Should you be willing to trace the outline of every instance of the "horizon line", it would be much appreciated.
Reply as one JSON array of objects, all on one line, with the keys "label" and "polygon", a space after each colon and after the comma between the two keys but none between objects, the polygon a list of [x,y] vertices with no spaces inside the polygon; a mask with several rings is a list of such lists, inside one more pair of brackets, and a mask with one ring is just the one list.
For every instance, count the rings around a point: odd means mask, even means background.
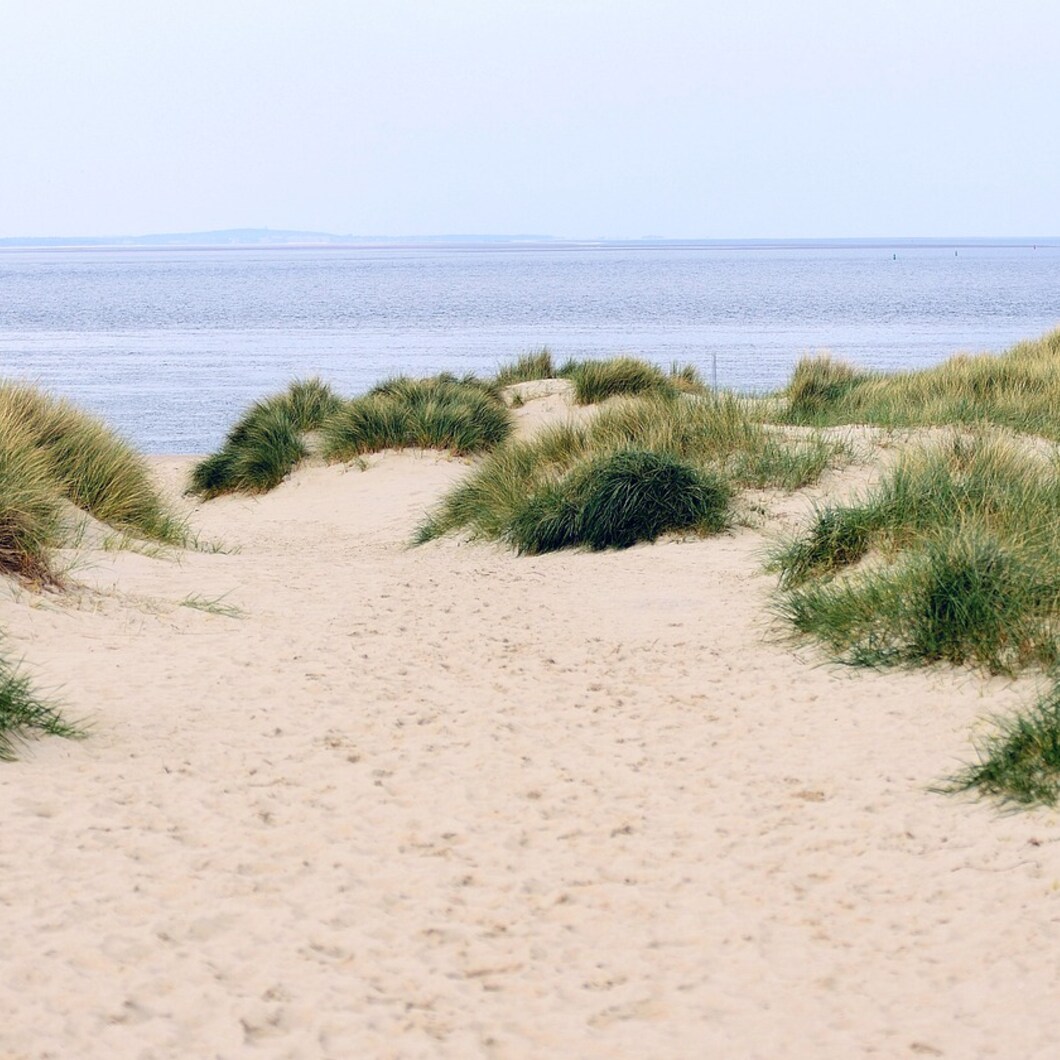
[{"label": "horizon line", "polygon": [[832,236],[707,236],[677,237],[658,235],[627,237],[605,236],[561,236],[531,233],[457,233],[386,235],[379,234],[365,235],[343,234],[311,230],[243,227],[179,232],[161,232],[130,235],[74,236],[18,236],[0,237],[0,249],[112,249],[196,247],[231,248],[304,248],[308,249],[432,245],[614,246],[649,245],[754,246],[824,244],[835,245],[968,245],[973,243],[1019,245],[1052,244],[1060,237],[1039,235],[903,236],[894,235]]}]

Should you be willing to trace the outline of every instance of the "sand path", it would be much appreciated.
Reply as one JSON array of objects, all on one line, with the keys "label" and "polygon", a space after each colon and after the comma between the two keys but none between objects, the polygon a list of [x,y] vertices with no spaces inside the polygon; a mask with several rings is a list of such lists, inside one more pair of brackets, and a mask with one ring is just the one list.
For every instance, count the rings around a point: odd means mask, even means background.
[{"label": "sand path", "polygon": [[[493,547],[447,540],[408,550],[409,530],[466,465],[430,454],[372,457],[369,471],[307,468],[264,499],[220,499],[197,510],[195,525],[239,552],[161,557],[94,551],[79,556],[79,590],[63,598],[2,589],[0,607],[9,652],[24,652],[39,685],[52,686],[94,729],[86,742],[41,741],[0,772],[0,1057],[848,1057],[853,1056],[1054,1057],[1060,1047],[1060,851],[1055,813],[1002,816],[990,807],[925,791],[964,755],[975,718],[1025,703],[1028,691],[947,672],[879,676],[827,668],[771,633],[766,607],[774,581],[760,572],[764,533],[746,528],[710,541],[667,542],[611,554],[518,558]],[[237,618],[180,605],[194,595],[241,609]],[[158,473],[175,485],[188,461],[165,460]],[[846,489],[862,470],[833,476],[825,489]],[[806,498],[777,500],[779,512],[804,510]]]}]

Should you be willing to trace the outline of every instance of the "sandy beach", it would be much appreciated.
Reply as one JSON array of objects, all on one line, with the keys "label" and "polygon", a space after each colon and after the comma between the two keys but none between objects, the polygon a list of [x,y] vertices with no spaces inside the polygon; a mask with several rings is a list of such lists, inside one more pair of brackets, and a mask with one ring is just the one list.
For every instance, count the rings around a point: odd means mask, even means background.
[{"label": "sandy beach", "polygon": [[[67,553],[70,588],[60,595],[0,582],[0,620],[9,654],[90,733],[85,741],[36,740],[0,772],[4,819],[0,842],[0,1056],[5,1058],[364,1057],[1054,1057],[1060,1049],[1060,835],[1054,811],[1001,814],[993,805],[928,790],[972,754],[970,738],[986,716],[1026,705],[1029,686],[948,669],[882,674],[833,667],[812,647],[795,647],[769,614],[776,579],[762,570],[769,542],[807,517],[814,501],[859,489],[896,450],[880,434],[860,433],[861,459],[800,494],[756,493],[754,523],[708,540],[665,540],[619,552],[526,556],[453,538],[408,548],[411,531],[470,462],[424,451],[374,455],[360,468],[305,466],[272,494],[193,503],[180,496],[191,458],[156,459],[156,472],[210,550],[106,550],[94,535]],[[541,389],[519,411],[524,430],[569,414],[562,394]]]}]

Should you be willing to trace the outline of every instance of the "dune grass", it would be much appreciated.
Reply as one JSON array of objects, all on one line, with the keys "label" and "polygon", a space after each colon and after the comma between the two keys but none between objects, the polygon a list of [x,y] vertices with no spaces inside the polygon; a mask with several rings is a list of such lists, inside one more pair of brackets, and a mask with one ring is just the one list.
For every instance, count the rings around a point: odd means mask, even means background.
[{"label": "dune grass", "polygon": [[1030,709],[1007,717],[995,719],[992,731],[977,742],[978,760],[958,772],[938,789],[944,792],[972,792],[1018,806],[1046,805],[1054,808],[1060,801],[1060,684],[1056,684]]},{"label": "dune grass", "polygon": [[506,538],[519,554],[536,554],[569,547],[585,546],[594,551],[628,548],[639,542],[651,542],[667,531],[718,532],[727,525],[731,489],[719,475],[701,470],[670,455],[639,449],[620,449],[577,464],[567,475],[532,492],[513,515]]},{"label": "dune grass", "polygon": [[992,424],[1060,441],[1060,328],[1038,339],[1022,342],[1000,355],[961,355],[926,370],[885,374],[861,371],[830,358],[807,358],[800,362],[783,394],[788,404],[781,418],[786,422],[821,426],[845,423],[860,423],[899,426]]},{"label": "dune grass", "polygon": [[819,639],[840,661],[867,666],[970,665],[990,672],[1014,675],[1031,670],[1048,674],[1054,688],[1031,709],[998,721],[991,735],[977,745],[978,759],[937,790],[972,791],[1018,805],[1056,805],[1060,797],[1060,521],[1060,459],[1022,438],[993,428],[954,432],[943,444],[927,445],[908,451],[874,490],[861,501],[819,509],[809,529],[780,549],[772,558],[782,584],[777,610],[799,633]]},{"label": "dune grass", "polygon": [[19,420],[0,407],[0,573],[17,575],[34,582],[49,582],[54,580],[50,558],[51,550],[61,543],[63,529],[59,492],[44,453],[37,448]]},{"label": "dune grass", "polygon": [[574,386],[576,403],[584,405],[599,403],[612,397],[656,394],[671,396],[680,393],[704,395],[710,392],[695,366],[674,363],[667,374],[653,364],[633,357],[621,356],[601,360],[589,359],[569,359],[561,365],[556,364],[547,347],[524,355],[499,369],[493,381],[501,388],[517,383],[552,378],[568,378]]},{"label": "dune grass", "polygon": [[513,362],[502,365],[498,370],[494,378],[495,383],[501,388],[518,383],[545,379],[556,378],[557,371],[550,351],[546,346],[538,350],[522,355]]},{"label": "dune grass", "polygon": [[63,497],[109,526],[175,545],[184,541],[184,523],[173,515],[155,487],[145,459],[101,421],[66,402],[29,386],[15,383],[0,384],[0,418],[16,425],[37,451]]},{"label": "dune grass", "polygon": [[572,382],[574,387],[575,401],[582,405],[595,404],[619,395],[626,396],[653,394],[672,396],[678,389],[662,370],[652,364],[630,357],[616,357],[605,360],[586,360],[569,362],[561,368],[561,374]]},{"label": "dune grass", "polygon": [[[740,402],[728,396],[698,400],[658,395],[629,399],[606,408],[586,424],[564,424],[544,430],[530,440],[509,442],[492,452],[475,472],[451,491],[415,533],[418,544],[460,529],[482,539],[503,540],[526,552],[520,530],[550,506],[561,512],[557,517],[570,523],[588,492],[587,477],[602,476],[607,457],[631,451],[652,454],[689,468],[729,496],[733,487],[771,484],[793,489],[815,479],[839,454],[839,447],[812,437],[800,442],[786,441],[750,418]],[[713,515],[697,524],[704,530],[722,525]],[[580,515],[586,545],[593,537]]]},{"label": "dune grass", "polygon": [[320,429],[326,420],[342,408],[342,401],[327,384],[315,379],[294,381],[286,391],[256,403],[245,413],[228,433],[220,450],[197,463],[192,470],[189,491],[207,499],[233,492],[262,493],[275,488],[309,452],[302,437],[307,432]]},{"label": "dune grass", "polygon": [[49,558],[52,550],[64,542],[63,502],[69,502],[121,532],[170,544],[183,544],[187,528],[170,510],[155,487],[145,460],[98,419],[29,385],[9,382],[0,384],[0,572],[14,573],[33,581],[55,581]]},{"label": "dune grass", "polygon": [[513,429],[513,421],[495,382],[481,380],[471,376],[441,375],[427,379],[394,378],[379,385],[362,397],[347,403],[322,424],[322,454],[327,461],[348,461],[371,452],[410,447],[448,450],[460,456],[490,450],[508,438]]},{"label": "dune grass", "polygon": [[778,551],[771,562],[781,577],[780,613],[799,631],[819,638],[843,661],[872,666],[934,662],[969,663],[997,673],[1015,673],[1031,665],[1050,667],[1058,662],[1057,621],[1060,616],[1060,469],[1053,458],[1037,455],[1008,435],[986,432],[969,435],[955,434],[946,444],[909,451],[871,494],[860,502],[819,510],[810,528]]},{"label": "dune grass", "polygon": [[19,673],[18,669],[0,658],[0,760],[10,761],[15,758],[18,744],[33,734],[45,734],[75,738],[82,735],[81,731],[64,721],[56,708],[40,699],[32,690],[28,678]]}]

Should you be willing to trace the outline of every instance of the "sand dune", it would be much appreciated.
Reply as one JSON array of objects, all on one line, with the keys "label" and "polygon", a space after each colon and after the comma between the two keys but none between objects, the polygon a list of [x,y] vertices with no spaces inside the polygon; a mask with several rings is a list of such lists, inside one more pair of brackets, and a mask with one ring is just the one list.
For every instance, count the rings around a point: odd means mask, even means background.
[{"label": "sand dune", "polygon": [[[622,552],[518,558],[493,546],[446,540],[408,549],[411,528],[468,464],[430,453],[372,456],[366,470],[308,467],[262,499],[223,498],[194,509],[193,525],[230,551],[153,554],[85,549],[69,556],[75,588],[63,596],[2,587],[0,624],[41,688],[53,690],[92,727],[87,741],[40,740],[0,773],[4,818],[0,841],[0,1057],[645,1057],[1056,1056],[1060,857],[1055,813],[1000,814],[989,806],[926,791],[967,754],[977,718],[1026,703],[1027,689],[944,670],[885,676],[837,669],[784,640],[768,619],[773,582],[760,563],[769,534],[805,515],[813,496],[842,494],[872,473],[856,465],[795,498],[762,493],[760,524],[710,540],[667,541]],[[563,395],[530,396],[521,413],[531,426],[565,412]],[[156,471],[176,494],[189,461],[166,458]]]}]

